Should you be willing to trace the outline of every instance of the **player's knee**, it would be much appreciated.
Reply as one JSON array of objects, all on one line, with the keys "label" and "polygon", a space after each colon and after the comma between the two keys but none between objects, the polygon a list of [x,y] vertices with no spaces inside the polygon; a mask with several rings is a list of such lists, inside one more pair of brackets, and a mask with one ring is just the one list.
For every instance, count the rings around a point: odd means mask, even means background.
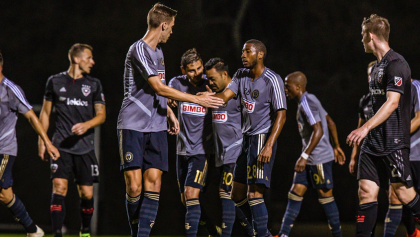
[{"label": "player's knee", "polygon": [[359,188],[358,194],[359,198],[359,201],[362,202],[367,202],[376,201],[376,194],[375,194],[367,189]]},{"label": "player's knee", "polygon": [[3,193],[3,189],[0,189],[0,201],[4,204],[6,204],[10,202],[13,197],[12,195],[11,198],[9,194],[8,196],[4,191]]},{"label": "player's knee", "polygon": [[416,194],[416,193],[413,188],[409,189],[405,189],[401,190],[402,189],[396,189],[395,192],[397,197],[395,199],[399,201],[405,205],[406,205],[412,201],[415,198]]},{"label": "player's knee", "polygon": [[93,192],[83,192],[81,193],[81,197],[82,199],[91,200],[93,197]]},{"label": "player's knee", "polygon": [[199,197],[199,189],[197,192],[197,188],[187,187],[185,187],[184,195],[186,200],[197,198]]},{"label": "player's knee", "polygon": [[134,183],[129,183],[128,185],[127,183],[126,190],[127,194],[132,197],[135,197],[141,194],[142,188],[141,182],[140,184]]},{"label": "player's knee", "polygon": [[67,192],[67,185],[66,185],[59,183],[54,183],[53,186],[53,193],[56,194],[63,196],[66,196]]}]

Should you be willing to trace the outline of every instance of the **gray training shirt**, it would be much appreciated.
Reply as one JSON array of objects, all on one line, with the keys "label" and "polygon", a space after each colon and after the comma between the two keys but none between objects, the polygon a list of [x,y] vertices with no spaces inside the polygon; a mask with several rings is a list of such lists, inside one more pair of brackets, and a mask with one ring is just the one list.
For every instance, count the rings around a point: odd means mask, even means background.
[{"label": "gray training shirt", "polygon": [[325,111],[320,102],[315,95],[305,92],[301,98],[298,104],[297,117],[298,128],[302,139],[302,152],[308,146],[313,130],[312,126],[318,122],[321,122],[322,127],[323,131],[323,135],[319,142],[315,148],[309,155],[307,163],[309,165],[315,165],[325,163],[334,160],[334,152],[330,143],[329,138],[329,134],[327,122],[326,117],[328,113]]},{"label": "gray training shirt", "polygon": [[[178,102],[178,118],[180,125],[180,131],[177,137],[177,155],[183,155],[214,154],[213,137],[212,139],[211,111],[203,106],[194,103],[186,102]],[[169,86],[180,91],[194,95],[200,92],[206,91],[206,85],[209,85],[208,80],[204,79],[201,85],[194,87],[184,75],[183,75],[172,78],[169,83]]]},{"label": "gray training shirt", "polygon": [[[418,129],[413,133],[411,134],[410,157],[409,155],[410,161],[420,161],[420,129]],[[414,118],[416,111],[417,113],[420,109],[419,99],[420,97],[420,81],[416,80],[412,80],[411,91],[411,99],[412,97],[411,103],[412,107],[411,118]]]},{"label": "gray training shirt", "polygon": [[0,84],[0,154],[5,154],[15,156],[17,156],[17,149],[18,145],[17,143],[15,126],[18,118],[17,113],[25,114],[33,108],[26,99],[23,90],[17,85],[5,77]]},{"label": "gray training shirt", "polygon": [[165,77],[165,67],[163,53],[159,45],[155,51],[142,40],[139,40],[131,46],[127,54],[125,63],[124,82],[124,97],[118,118],[117,128],[133,130],[141,132],[157,132],[167,130],[167,99],[156,94],[147,81],[151,76],[159,76],[162,83],[166,84]]},{"label": "gray training shirt", "polygon": [[264,72],[252,82],[249,73],[249,69],[241,68],[236,72],[227,88],[233,91],[236,95],[240,94],[244,111],[244,116],[243,127],[246,135],[253,135],[267,133],[271,132],[271,127],[276,118],[276,111],[283,109],[287,109],[287,107],[284,90],[284,85],[281,77],[266,66]]},{"label": "gray training shirt", "polygon": [[213,134],[214,138],[216,151],[215,156],[216,166],[218,167],[224,164],[236,163],[237,159],[241,153],[242,147],[243,136],[241,126],[241,101],[240,96],[236,96],[230,100],[225,105],[220,107],[217,109],[212,109]]}]

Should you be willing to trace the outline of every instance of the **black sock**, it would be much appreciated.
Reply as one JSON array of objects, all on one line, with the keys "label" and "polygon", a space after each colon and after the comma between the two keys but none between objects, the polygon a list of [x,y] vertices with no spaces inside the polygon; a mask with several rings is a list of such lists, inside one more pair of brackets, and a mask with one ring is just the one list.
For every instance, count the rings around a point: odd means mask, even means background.
[{"label": "black sock", "polygon": [[406,206],[404,206],[403,209],[403,214],[402,221],[404,224],[406,228],[407,232],[409,235],[414,233],[415,232],[416,224],[412,213],[410,209]]},{"label": "black sock", "polygon": [[93,214],[94,206],[94,202],[93,198],[89,200],[87,199],[81,199],[80,205],[81,207],[82,226],[81,232],[84,233],[90,233],[90,225]]},{"label": "black sock", "polygon": [[358,213],[357,217],[356,236],[359,237],[370,237],[376,222],[377,217],[378,203],[379,202],[370,202],[372,203],[367,203],[359,205]]},{"label": "black sock", "polygon": [[420,223],[420,203],[419,199],[420,197],[416,192],[416,194],[415,198],[406,205],[410,209],[413,214],[414,218],[417,222],[418,223]]},{"label": "black sock", "polygon": [[61,231],[65,217],[66,210],[65,207],[65,196],[60,195],[56,194],[53,194],[52,197],[50,211],[51,211],[51,215],[53,228],[53,232],[55,237],[59,237],[63,235]]}]

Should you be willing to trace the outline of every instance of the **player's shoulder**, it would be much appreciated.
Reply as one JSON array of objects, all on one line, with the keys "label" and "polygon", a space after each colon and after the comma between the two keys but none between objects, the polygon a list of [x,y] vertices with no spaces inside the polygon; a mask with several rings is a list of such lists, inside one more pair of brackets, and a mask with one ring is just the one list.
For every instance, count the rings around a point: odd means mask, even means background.
[{"label": "player's shoulder", "polygon": [[412,90],[416,90],[416,91],[420,92],[420,81],[416,79],[413,79],[411,85]]},{"label": "player's shoulder", "polygon": [[98,78],[90,76],[91,75],[84,75],[84,76],[86,79],[88,81],[92,84],[99,86],[100,85],[101,87],[101,82]]},{"label": "player's shoulder", "polygon": [[408,64],[404,57],[400,54],[392,50],[386,55],[385,61],[386,59],[387,63],[387,67],[390,68],[392,68],[389,66],[394,66],[404,65],[408,65]]},{"label": "player's shoulder", "polygon": [[4,80],[3,78],[2,85],[3,83],[5,87],[12,90],[12,92],[15,88],[16,89],[22,90],[20,86],[13,81],[5,77],[4,76]]},{"label": "player's shoulder", "polygon": [[249,69],[245,68],[240,68],[235,72],[234,77],[240,79],[240,78],[247,77],[249,74]]},{"label": "player's shoulder", "polygon": [[186,75],[180,75],[176,76],[169,80],[169,84],[168,85],[172,87],[172,86],[181,84],[185,84],[187,80],[186,77]]},{"label": "player's shoulder", "polygon": [[321,105],[321,102],[319,100],[314,94],[310,93],[306,93],[306,97],[305,97],[308,102],[308,104],[319,105]]},{"label": "player's shoulder", "polygon": [[48,81],[54,82],[66,80],[66,78],[67,72],[65,71],[63,72],[62,72],[52,75],[48,78]]},{"label": "player's shoulder", "polygon": [[275,72],[271,69],[267,67],[265,73],[264,78],[267,84],[270,84],[276,87],[283,84],[283,82],[281,76]]}]

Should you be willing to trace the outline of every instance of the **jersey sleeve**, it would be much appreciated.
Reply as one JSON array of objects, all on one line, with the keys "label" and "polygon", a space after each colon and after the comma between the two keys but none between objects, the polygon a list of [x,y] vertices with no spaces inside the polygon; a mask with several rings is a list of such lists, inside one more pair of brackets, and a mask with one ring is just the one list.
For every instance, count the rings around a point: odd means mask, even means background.
[{"label": "jersey sleeve", "polygon": [[416,85],[415,86],[413,82],[412,86],[412,90],[411,94],[412,98],[412,105],[414,113],[420,111],[419,97],[420,93],[420,83],[416,83]]},{"label": "jersey sleeve", "polygon": [[321,115],[320,117],[321,112],[316,105],[316,104],[309,100],[305,99],[301,101],[302,108],[304,113],[306,116],[308,123],[312,126],[318,122],[322,121],[321,120]]},{"label": "jersey sleeve", "polygon": [[44,95],[44,99],[48,101],[53,101],[54,94],[53,89],[53,81],[51,76],[47,81],[46,86],[46,87]]},{"label": "jersey sleeve", "polygon": [[227,89],[229,89],[236,95],[238,95],[240,84],[240,79],[238,77],[239,72],[236,72],[233,77],[231,82],[228,84]]},{"label": "jersey sleeve", "polygon": [[101,104],[105,104],[105,97],[103,93],[103,89],[100,81],[98,79],[97,84],[97,88],[95,94],[93,96],[93,100],[94,104],[100,103]]},{"label": "jersey sleeve", "polygon": [[365,97],[364,96],[360,99],[359,104],[359,108],[358,110],[359,118],[365,120],[366,122],[366,116],[365,118],[364,110],[363,106]]},{"label": "jersey sleeve", "polygon": [[144,47],[144,43],[143,42],[139,42],[139,43],[135,45],[135,47],[133,51],[133,58],[134,64],[137,69],[147,81],[149,77],[154,76],[158,76],[157,68],[154,64],[148,52]]},{"label": "jersey sleeve", "polygon": [[284,86],[283,82],[280,76],[275,74],[267,73],[267,75],[270,79],[272,86],[271,84],[270,93],[270,99],[271,105],[274,111],[280,110],[283,109],[287,109],[287,104],[285,95]]},{"label": "jersey sleeve", "polygon": [[391,61],[387,67],[386,70],[387,91],[394,91],[399,93],[404,94],[405,83],[407,83],[405,78],[404,77],[404,70],[407,68],[399,61]]},{"label": "jersey sleeve", "polygon": [[178,81],[176,77],[172,78],[169,82],[168,86],[175,89],[179,90]]},{"label": "jersey sleeve", "polygon": [[23,91],[19,86],[15,85],[11,85],[10,88],[12,93],[10,93],[10,99],[11,109],[15,110],[22,114],[24,114],[28,112],[28,111],[32,109],[32,107],[27,100]]}]

